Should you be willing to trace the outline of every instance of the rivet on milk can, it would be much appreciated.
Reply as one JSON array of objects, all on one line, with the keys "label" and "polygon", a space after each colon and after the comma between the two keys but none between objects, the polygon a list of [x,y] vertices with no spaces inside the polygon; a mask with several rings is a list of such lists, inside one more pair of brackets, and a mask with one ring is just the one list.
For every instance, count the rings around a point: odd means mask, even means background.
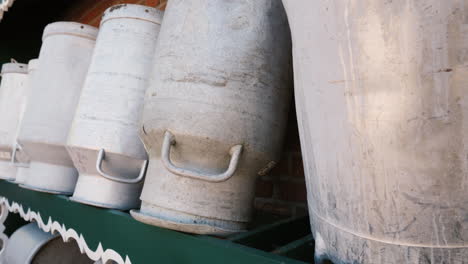
[{"label": "rivet on milk can", "polygon": [[78,174],[65,148],[66,141],[90,62],[98,29],[90,26],[72,22],[57,22],[48,25],[44,30],[43,41],[39,57],[39,66],[36,72],[31,91],[31,99],[28,103],[18,138],[18,143],[31,160],[28,177],[21,186],[30,189],[52,193],[71,194],[74,189]]},{"label": "rivet on milk can", "polygon": [[[24,183],[29,171],[29,158],[26,153],[22,150],[21,146],[16,142],[14,147],[12,156],[11,161],[17,170],[15,181],[15,183],[20,184]],[[36,70],[38,66],[38,59],[34,59],[29,61],[28,66],[28,82],[26,92],[26,96],[24,105],[21,110],[21,115],[18,128],[20,128],[26,108],[28,101],[31,100],[31,88],[34,81],[33,81]]]},{"label": "rivet on milk can", "polygon": [[309,209],[315,242],[315,256],[318,264],[328,259],[336,263],[377,264],[391,264],[468,263],[468,168],[467,164],[468,120],[468,32],[466,24],[466,1],[372,1],[328,1],[284,0],[293,36],[296,105],[308,192]]},{"label": "rivet on milk can", "polygon": [[2,79],[0,87],[0,179],[14,180],[16,176],[16,167],[10,162],[13,155],[17,135],[18,127],[21,117],[21,112],[24,106],[25,102],[28,79],[28,69],[27,64],[13,62],[9,63],[3,64],[1,72]]},{"label": "rivet on milk can", "polygon": [[146,95],[140,134],[149,155],[150,161],[141,197],[142,203],[140,210],[132,210],[131,214],[138,221],[167,228],[194,233],[224,235],[245,230],[251,216],[256,176],[267,171],[278,160],[282,144],[291,95],[292,81],[290,35],[285,13],[280,0],[223,1],[202,0],[190,1],[172,0],[168,3],[155,54],[154,65]]},{"label": "rivet on milk can", "polygon": [[104,12],[93,56],[67,143],[67,149],[80,175],[72,199],[75,201],[102,207],[126,210],[139,207],[140,203],[139,197],[143,184],[147,161],[147,155],[143,145],[138,136],[139,125],[143,109],[144,94],[148,84],[148,77],[151,67],[158,34],[163,15],[162,11],[147,6],[124,4],[111,7]]}]

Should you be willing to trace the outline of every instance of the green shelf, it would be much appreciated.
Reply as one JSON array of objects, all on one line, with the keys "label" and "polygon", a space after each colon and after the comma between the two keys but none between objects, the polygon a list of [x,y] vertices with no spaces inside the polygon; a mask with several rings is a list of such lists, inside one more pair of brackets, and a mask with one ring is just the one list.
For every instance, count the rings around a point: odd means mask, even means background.
[{"label": "green shelf", "polygon": [[120,255],[125,263],[172,263],[176,264],[189,263],[259,263],[272,264],[277,263],[292,264],[309,263],[313,253],[313,242],[309,236],[310,232],[307,217],[282,220],[278,222],[261,226],[249,232],[223,239],[207,236],[192,235],[143,224],[135,220],[126,212],[98,208],[74,202],[65,196],[37,192],[21,188],[15,184],[5,181],[0,181],[0,195],[3,199],[2,206],[7,206],[10,211],[14,211],[19,205],[23,208],[22,212],[9,213],[5,223],[7,236],[20,225],[18,215],[27,214],[29,210],[39,215],[45,225],[50,221],[59,223],[68,230],[73,229],[82,239],[90,250],[95,252],[100,244],[104,252],[107,249]]}]

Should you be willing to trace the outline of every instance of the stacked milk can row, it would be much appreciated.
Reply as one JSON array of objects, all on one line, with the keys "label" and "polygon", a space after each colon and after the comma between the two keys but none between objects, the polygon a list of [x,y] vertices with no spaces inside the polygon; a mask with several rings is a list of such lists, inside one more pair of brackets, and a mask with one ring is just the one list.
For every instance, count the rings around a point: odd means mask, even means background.
[{"label": "stacked milk can row", "polygon": [[161,11],[149,7],[136,5],[118,5],[105,10],[99,30],[91,26],[70,22],[56,22],[45,27],[39,58],[28,65],[13,62],[3,65],[0,93],[1,178],[19,183],[21,187],[48,193],[71,195],[71,200],[100,207],[129,210],[134,218],[145,223],[189,232],[224,235],[244,230],[251,217],[255,178],[271,169],[277,161],[284,133],[292,86],[290,34],[281,0],[262,0],[234,2],[203,0],[191,1],[171,0],[164,15]]}]

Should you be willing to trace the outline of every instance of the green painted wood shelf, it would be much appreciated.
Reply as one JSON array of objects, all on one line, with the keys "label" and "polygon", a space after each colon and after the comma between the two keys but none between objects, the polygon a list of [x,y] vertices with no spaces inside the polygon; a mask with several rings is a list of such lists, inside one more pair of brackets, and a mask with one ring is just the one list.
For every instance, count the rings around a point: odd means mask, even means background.
[{"label": "green painted wood shelf", "polygon": [[[45,223],[49,218],[75,230],[84,237],[89,248],[95,250],[100,242],[104,249],[111,249],[117,252],[125,259],[127,255],[132,264],[161,263],[222,263],[226,264],[233,263],[297,264],[312,263],[313,253],[313,241],[310,236],[309,222],[306,217],[282,220],[271,224],[260,226],[249,232],[235,235],[226,239],[204,236],[191,235],[143,224],[135,220],[126,212],[98,208],[70,201],[66,196],[48,194],[28,190],[6,181],[0,181],[0,196],[5,198],[11,203],[15,202],[23,206],[25,212],[29,209],[40,214]],[[19,217],[15,214],[10,213],[5,223],[7,236],[17,226]]]}]

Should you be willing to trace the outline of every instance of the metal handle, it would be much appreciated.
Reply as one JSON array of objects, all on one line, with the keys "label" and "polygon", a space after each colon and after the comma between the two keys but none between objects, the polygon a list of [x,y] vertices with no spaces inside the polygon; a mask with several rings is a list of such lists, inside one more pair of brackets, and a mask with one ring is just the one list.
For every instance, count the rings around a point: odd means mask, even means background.
[{"label": "metal handle", "polygon": [[28,168],[29,166],[29,164],[27,163],[17,163],[16,160],[16,154],[17,150],[22,150],[22,146],[18,143],[16,143],[13,149],[11,156],[11,161],[12,165],[13,165],[17,167],[21,167]]},{"label": "metal handle", "polygon": [[96,169],[100,175],[109,180],[110,180],[122,183],[131,184],[138,183],[143,180],[143,179],[145,175],[148,163],[147,159],[144,162],[141,169],[138,177],[133,179],[124,179],[119,177],[115,177],[107,174],[103,172],[101,166],[102,166],[102,162],[105,158],[105,150],[101,149],[98,154],[97,160],[96,163]]},{"label": "metal handle", "polygon": [[222,182],[227,180],[232,177],[237,168],[237,167],[242,149],[242,145],[236,145],[231,148],[229,152],[231,156],[231,159],[227,170],[222,173],[218,174],[210,174],[191,170],[177,167],[171,162],[170,157],[170,152],[171,146],[176,144],[175,138],[173,134],[166,130],[164,137],[161,154],[163,163],[167,170],[171,172],[180,176],[202,180],[210,182]]}]

